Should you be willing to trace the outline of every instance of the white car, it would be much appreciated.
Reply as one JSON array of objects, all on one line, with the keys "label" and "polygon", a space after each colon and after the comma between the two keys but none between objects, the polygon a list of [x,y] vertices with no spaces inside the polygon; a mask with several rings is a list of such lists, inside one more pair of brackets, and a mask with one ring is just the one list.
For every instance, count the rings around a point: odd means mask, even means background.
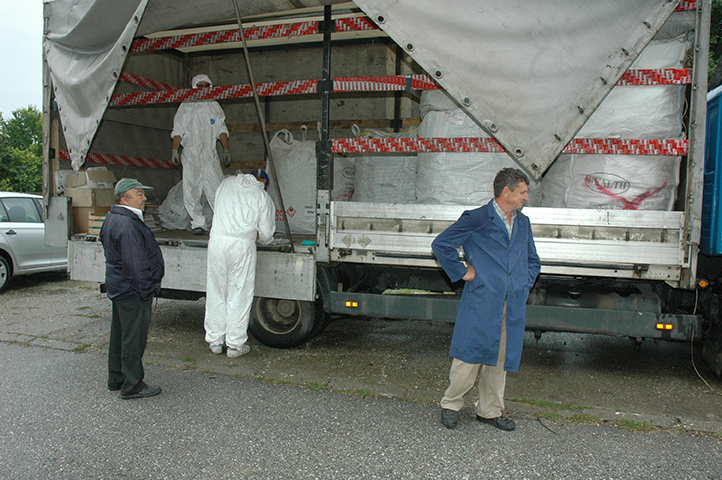
[{"label": "white car", "polygon": [[47,247],[45,243],[45,227],[43,216],[42,197],[37,195],[8,192],[0,192],[0,292],[4,289],[12,275],[18,275],[67,269],[67,248]]}]

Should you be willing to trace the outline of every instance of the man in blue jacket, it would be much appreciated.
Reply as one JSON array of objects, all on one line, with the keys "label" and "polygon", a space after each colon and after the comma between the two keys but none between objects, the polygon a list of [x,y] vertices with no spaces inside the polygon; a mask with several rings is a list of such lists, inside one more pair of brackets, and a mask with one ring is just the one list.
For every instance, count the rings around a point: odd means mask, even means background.
[{"label": "man in blue jacket", "polygon": [[[540,261],[536,251],[529,220],[520,210],[528,199],[529,179],[520,169],[504,168],[494,178],[494,198],[487,205],[471,211],[465,211],[457,221],[436,237],[432,245],[435,255],[452,282],[465,281],[456,319],[450,351],[453,360],[450,372],[450,384],[441,401],[442,411],[442,423],[449,429],[457,425],[459,411],[464,404],[464,395],[473,387],[480,368],[477,420],[507,431],[515,429],[514,420],[502,415],[507,371],[518,372],[523,343],[527,297],[540,270]],[[458,247],[462,247],[468,267],[459,260]]]},{"label": "man in blue jacket", "polygon": [[150,229],[142,220],[146,200],[145,191],[153,188],[143,185],[136,179],[124,178],[117,182],[115,189],[115,202],[101,228],[100,236],[106,259],[106,288],[108,296],[112,303],[112,320],[109,344],[108,367],[108,390],[119,391],[122,399],[140,398],[158,395],[161,391],[161,387],[145,384],[142,359],[146,346],[151,317],[152,300],[160,291],[164,270],[164,262],[161,251]]}]

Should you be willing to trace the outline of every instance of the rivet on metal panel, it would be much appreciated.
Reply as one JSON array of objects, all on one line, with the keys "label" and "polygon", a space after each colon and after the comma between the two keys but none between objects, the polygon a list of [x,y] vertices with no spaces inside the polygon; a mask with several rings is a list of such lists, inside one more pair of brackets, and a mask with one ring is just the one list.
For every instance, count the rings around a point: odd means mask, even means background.
[{"label": "rivet on metal panel", "polygon": [[537,164],[533,163],[532,162],[531,167],[532,169],[537,170],[539,169],[539,166]]},{"label": "rivet on metal panel", "polygon": [[554,138],[555,136],[556,140],[561,141],[562,139],[560,135],[556,134],[554,134]]},{"label": "rivet on metal panel", "polygon": [[112,74],[113,78],[116,79],[118,78],[118,74],[117,71],[113,71]]},{"label": "rivet on metal panel", "polygon": [[498,131],[498,126],[494,122],[490,122],[489,124],[488,122],[488,129],[493,133]]},{"label": "rivet on metal panel", "polygon": [[127,53],[127,46],[122,44],[121,49],[123,53]]},{"label": "rivet on metal panel", "polygon": [[379,23],[381,24],[385,23],[385,17],[382,15],[378,15],[376,18],[377,23]]},{"label": "rivet on metal panel", "polygon": [[622,49],[622,53],[623,51],[624,55],[628,56],[629,54],[628,50],[624,49],[623,47]]},{"label": "rivet on metal panel", "polygon": [[434,76],[437,78],[441,78],[443,77],[443,73],[442,71],[437,69],[437,70],[434,71]]},{"label": "rivet on metal panel", "polygon": [[138,16],[134,16],[133,20],[135,24],[138,24],[139,22],[139,18]]},{"label": "rivet on metal panel", "polygon": [[651,28],[651,24],[649,22],[645,21],[643,23],[646,27]]},{"label": "rivet on metal panel", "polygon": [[524,154],[523,150],[520,148],[516,148],[514,151],[515,156],[518,157],[522,157]]},{"label": "rivet on metal panel", "polygon": [[409,52],[413,51],[415,47],[414,46],[412,43],[407,43],[406,48]]},{"label": "rivet on metal panel", "polygon": [[466,106],[470,106],[471,104],[471,99],[468,97],[464,97],[462,101],[463,105]]},{"label": "rivet on metal panel", "polygon": [[585,111],[583,107],[581,106],[579,106],[577,107],[581,114],[584,114]]},{"label": "rivet on metal panel", "polygon": [[608,83],[608,82],[605,78],[601,77],[600,78],[601,80],[604,85],[607,85]]}]

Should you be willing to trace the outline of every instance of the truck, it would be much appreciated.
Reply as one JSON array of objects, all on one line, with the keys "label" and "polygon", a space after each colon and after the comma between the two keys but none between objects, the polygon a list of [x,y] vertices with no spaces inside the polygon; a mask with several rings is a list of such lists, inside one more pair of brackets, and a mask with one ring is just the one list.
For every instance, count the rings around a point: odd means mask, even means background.
[{"label": "truck", "polygon": [[[168,202],[183,173],[170,162],[173,116],[181,100],[218,100],[225,111],[234,163],[226,173],[269,167],[278,220],[277,237],[270,246],[259,246],[255,293],[249,330],[261,343],[280,348],[293,348],[320,334],[333,318],[360,316],[454,322],[461,286],[444,275],[430,248],[434,238],[466,211],[490,199],[486,179],[501,166],[517,166],[530,176],[532,202],[523,211],[530,218],[543,269],[528,300],[526,326],[537,338],[545,332],[572,332],[702,343],[704,360],[716,375],[722,374],[722,326],[719,319],[720,271],[715,244],[718,188],[712,185],[717,159],[705,158],[710,0],[674,0],[523,2],[460,1],[442,5],[431,0],[320,0],[236,2],[232,1],[137,0],[130,2],[53,0],[45,4],[44,61],[44,186],[47,244],[67,246],[71,279],[104,282],[104,255],[91,224],[102,221],[104,182],[128,176],[155,187],[155,204]],[[198,300],[205,292],[207,239],[180,229],[164,228],[157,209],[146,214],[167,263],[161,296]],[[299,171],[284,173],[283,153],[272,144],[307,134],[310,125],[319,138],[300,142],[307,156]],[[199,89],[188,88],[191,76],[208,73],[215,85]],[[301,184],[311,201],[291,198],[290,191]],[[356,174],[354,186],[342,185],[346,169]],[[296,223],[304,215],[311,226]]]}]

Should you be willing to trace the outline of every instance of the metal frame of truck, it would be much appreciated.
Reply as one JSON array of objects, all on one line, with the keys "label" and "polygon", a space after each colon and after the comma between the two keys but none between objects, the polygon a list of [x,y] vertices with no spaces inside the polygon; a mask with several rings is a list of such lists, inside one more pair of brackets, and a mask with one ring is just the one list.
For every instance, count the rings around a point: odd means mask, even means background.
[{"label": "metal frame of truck", "polygon": [[[541,277],[529,297],[526,328],[540,335],[547,330],[628,336],[638,341],[644,338],[695,341],[702,339],[704,318],[699,310],[714,301],[696,292],[705,131],[707,54],[709,31],[709,1],[698,1],[697,5],[692,83],[689,89],[688,152],[683,165],[683,185],[679,211],[655,212],[527,208],[542,263]],[[322,100],[321,139],[317,145],[317,231],[313,248],[294,241],[294,252],[286,245],[259,249],[255,299],[250,329],[265,344],[284,348],[296,346],[321,333],[333,315],[454,321],[461,285],[452,285],[441,271],[429,246],[436,235],[456,220],[464,210],[478,206],[375,204],[331,201],[334,147],[329,135],[329,103],[333,90],[330,63],[333,22],[330,6],[325,8],[323,23],[323,75],[318,84]],[[158,238],[168,267],[162,290],[168,296],[198,298],[205,290],[205,242]],[[101,245],[82,235],[69,241],[70,277],[103,282],[104,260]],[[714,340],[706,345],[706,360],[719,376],[722,363],[719,347]],[[62,201],[55,201],[60,216],[69,207]],[[394,289],[412,289],[422,294],[402,295]],[[717,312],[709,311],[709,318],[718,318]]]}]

